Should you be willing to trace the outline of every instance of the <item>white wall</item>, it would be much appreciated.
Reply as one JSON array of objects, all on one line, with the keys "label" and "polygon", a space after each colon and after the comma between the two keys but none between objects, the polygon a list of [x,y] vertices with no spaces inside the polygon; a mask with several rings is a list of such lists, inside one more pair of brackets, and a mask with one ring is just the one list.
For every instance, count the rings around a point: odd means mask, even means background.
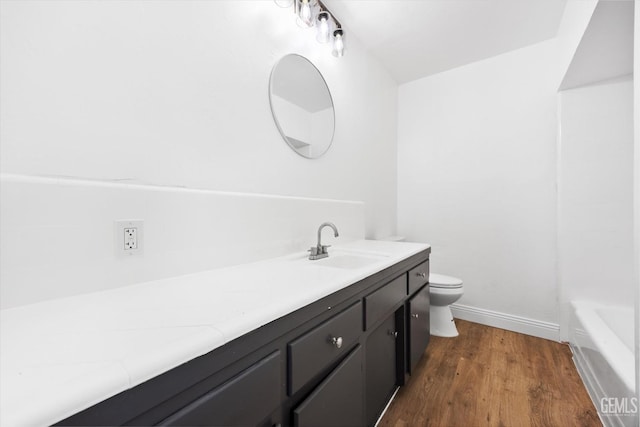
[{"label": "white wall", "polygon": [[[145,1],[141,2],[36,0],[0,2],[0,169],[2,175],[2,303],[4,307],[273,256],[311,246],[320,221],[333,220],[346,237],[373,237],[394,234],[396,225],[396,121],[397,85],[383,68],[367,54],[356,37],[350,34],[346,55],[339,59],[331,55],[329,46],[316,43],[314,31],[299,28],[290,9],[281,9],[272,1]],[[312,161],[295,154],[281,138],[270,112],[268,91],[271,68],[284,54],[299,53],[310,59],[324,75],[335,103],[336,129],[333,145],[324,157]],[[124,261],[114,258],[112,236],[114,219],[145,219],[145,256]],[[258,194],[224,196],[210,190]],[[48,180],[40,176],[65,178]],[[292,196],[283,198],[262,195]]]},{"label": "white wall", "polygon": [[640,10],[636,1],[634,11],[634,280],[633,278],[636,291],[635,302],[635,320],[636,324],[635,333],[636,380],[636,393],[640,402],[640,121],[638,118],[638,112],[640,112]]},{"label": "white wall", "polygon": [[496,312],[537,321],[542,327],[541,335],[557,337],[556,265],[555,232],[556,91],[558,82],[557,44],[552,40],[399,86],[398,176],[398,231],[410,240],[425,241],[432,243],[432,271],[459,277],[464,281],[465,293],[458,303],[488,312]]},{"label": "white wall", "polygon": [[[2,174],[0,181],[0,308],[7,308],[60,297],[98,291],[136,283],[251,262],[297,252],[304,257],[304,251],[316,243],[318,226],[326,220],[334,221],[340,232],[338,239],[325,230],[323,242],[333,245],[364,237],[364,207],[362,203],[330,200],[219,192],[159,186],[104,183],[88,180],[42,178]],[[142,254],[129,256],[118,251],[114,220],[143,220],[142,241]]]},{"label": "white wall", "polygon": [[[395,233],[396,213],[396,120],[397,86],[387,72],[367,54],[354,34],[350,34],[346,55],[339,59],[332,56],[328,45],[317,44],[313,30],[299,29],[290,9],[281,9],[271,1],[159,1],[125,2],[40,0],[1,2],[0,115],[0,166],[3,173],[66,176],[231,191],[365,201],[366,236],[384,236]],[[309,58],[323,73],[335,101],[336,129],[333,146],[323,158],[311,162],[290,150],[277,131],[270,112],[268,94],[270,72],[275,62],[287,53],[299,53]]]},{"label": "white wall", "polygon": [[567,0],[557,38],[403,85],[399,89],[398,231],[411,239],[430,241],[433,245],[433,270],[459,276],[466,282],[464,297],[453,307],[455,316],[552,339],[559,339],[560,320],[558,280],[556,167],[558,158],[556,143],[558,136],[557,90],[568,70],[598,4],[598,0]]},{"label": "white wall", "polygon": [[331,127],[326,126],[326,123],[334,123],[334,111],[330,107],[313,113],[311,117],[311,138],[312,144],[311,149],[312,155],[316,156],[324,150],[326,146],[326,141],[332,141],[333,136]]},{"label": "white wall", "polygon": [[631,75],[624,78],[560,92],[560,123],[558,208],[559,282],[562,319],[561,331],[566,338],[570,300],[581,299],[629,306],[635,297],[633,278],[633,84]]}]

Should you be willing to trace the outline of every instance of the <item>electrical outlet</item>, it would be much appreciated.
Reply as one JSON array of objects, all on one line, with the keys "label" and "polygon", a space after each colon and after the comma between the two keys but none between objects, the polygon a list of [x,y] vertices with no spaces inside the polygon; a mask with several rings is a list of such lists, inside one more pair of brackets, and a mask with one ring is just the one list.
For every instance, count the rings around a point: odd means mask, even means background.
[{"label": "electrical outlet", "polygon": [[131,228],[124,228],[124,249],[125,251],[137,249],[137,230],[136,226]]},{"label": "electrical outlet", "polygon": [[115,220],[114,235],[115,251],[117,257],[140,255],[142,254],[143,244],[143,220]]}]

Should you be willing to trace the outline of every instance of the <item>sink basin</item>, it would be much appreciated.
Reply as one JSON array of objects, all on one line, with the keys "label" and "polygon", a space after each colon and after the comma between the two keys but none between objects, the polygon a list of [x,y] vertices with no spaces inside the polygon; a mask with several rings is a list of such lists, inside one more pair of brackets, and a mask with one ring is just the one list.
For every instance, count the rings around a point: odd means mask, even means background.
[{"label": "sink basin", "polygon": [[369,255],[343,254],[330,254],[329,257],[321,259],[322,260],[312,261],[315,265],[346,269],[356,269],[366,267],[384,260],[385,257],[381,256]]}]

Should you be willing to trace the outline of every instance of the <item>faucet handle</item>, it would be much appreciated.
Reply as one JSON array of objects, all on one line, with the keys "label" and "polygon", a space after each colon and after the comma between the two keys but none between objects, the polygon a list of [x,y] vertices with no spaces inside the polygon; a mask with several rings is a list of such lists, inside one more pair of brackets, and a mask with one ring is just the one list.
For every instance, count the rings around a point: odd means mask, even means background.
[{"label": "faucet handle", "polygon": [[328,253],[327,250],[327,249],[332,246],[330,245],[321,245],[321,251],[323,252],[320,252],[325,254]]}]

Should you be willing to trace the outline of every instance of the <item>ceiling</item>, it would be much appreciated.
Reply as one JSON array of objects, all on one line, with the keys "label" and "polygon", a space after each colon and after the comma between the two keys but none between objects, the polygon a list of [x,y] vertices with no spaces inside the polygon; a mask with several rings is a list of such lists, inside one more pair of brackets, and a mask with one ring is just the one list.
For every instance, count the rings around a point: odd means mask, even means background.
[{"label": "ceiling", "polygon": [[388,69],[398,83],[403,83],[497,55],[555,37],[562,17],[566,0],[323,0],[323,2],[342,24],[345,31],[345,43],[348,50],[348,35],[353,34],[365,45],[366,49]]},{"label": "ceiling", "polygon": [[633,74],[634,14],[634,3],[629,1],[600,1],[597,6],[572,60],[560,88],[562,90],[577,87],[612,78]]}]

